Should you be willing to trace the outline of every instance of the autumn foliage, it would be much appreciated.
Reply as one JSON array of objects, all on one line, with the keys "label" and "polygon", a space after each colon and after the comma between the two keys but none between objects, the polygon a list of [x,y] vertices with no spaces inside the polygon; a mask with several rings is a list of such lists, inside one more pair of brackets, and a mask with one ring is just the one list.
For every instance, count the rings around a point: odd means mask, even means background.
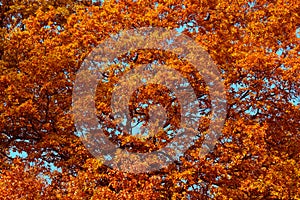
[{"label": "autumn foliage", "polygon": [[[82,1],[60,0],[56,1],[38,0],[0,0],[0,195],[1,199],[300,199],[300,53],[300,4],[298,0],[256,1],[237,0],[233,1],[217,0],[156,0]],[[125,173],[108,167],[90,154],[76,133],[72,111],[72,93],[74,81],[81,64],[88,54],[99,44],[111,35],[123,30],[149,26],[154,27],[163,27],[169,30],[175,29],[192,38],[208,52],[219,69],[226,88],[227,106],[227,115],[221,135],[212,152],[203,157],[199,156],[201,138],[179,160],[160,170],[147,173],[137,174]],[[173,54],[154,50],[134,50],[127,55],[119,56],[132,67],[154,61],[165,63],[181,68],[188,65]],[[112,141],[120,144],[121,148],[127,148],[121,140],[131,140],[133,150],[142,152],[159,148],[172,139],[158,133],[156,146],[148,140],[142,141],[132,136],[113,137]],[[139,89],[149,95],[132,96],[131,112],[141,121],[146,120],[149,114],[139,115],[135,106],[140,101],[146,101],[151,97],[158,97],[157,102],[165,106],[170,91],[165,88],[161,88],[165,95],[163,99],[155,93],[158,87],[152,85]],[[96,99],[106,102],[110,89],[118,79],[117,75],[110,73],[107,82],[98,85]],[[204,83],[198,80],[193,85],[200,94],[205,94],[201,100],[209,112],[209,98]],[[204,134],[210,121],[208,111],[198,131]],[[176,106],[169,111],[170,122],[176,129]],[[109,112],[108,104],[97,103],[97,110],[100,114]],[[120,67],[120,63],[113,63],[112,69]]]}]

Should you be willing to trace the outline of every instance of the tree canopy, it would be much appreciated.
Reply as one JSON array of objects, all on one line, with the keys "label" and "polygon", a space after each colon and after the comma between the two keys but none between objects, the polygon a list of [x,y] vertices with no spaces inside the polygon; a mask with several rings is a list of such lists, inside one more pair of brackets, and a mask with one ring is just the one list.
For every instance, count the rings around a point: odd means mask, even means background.
[{"label": "tree canopy", "polygon": [[[0,189],[1,199],[261,199],[300,199],[300,104],[300,13],[300,3],[296,0],[260,1],[190,0],[155,0],[76,1],[62,0],[57,1],[35,0],[0,0]],[[76,74],[84,60],[94,48],[112,35],[124,30],[141,28],[142,27],[159,27],[180,32],[191,38],[208,52],[221,74],[226,90],[227,105],[226,116],[221,135],[212,151],[200,158],[201,138],[176,161],[161,170],[137,174],[122,172],[105,165],[89,152],[76,132],[72,110],[72,95]],[[122,62],[112,63],[105,81],[97,86],[96,105],[99,117],[110,112],[110,99],[112,89],[124,71],[119,69],[125,66],[133,67],[153,62],[168,65],[181,72],[193,86],[205,115],[201,120],[198,132],[204,134],[211,120],[209,113],[211,105],[207,88],[204,81],[190,70],[190,64],[171,53],[157,50],[134,49],[127,54],[118,56]],[[139,107],[139,102],[147,102],[151,99],[156,99],[156,103],[168,109],[167,115],[169,125],[176,129],[178,124],[178,107],[166,105],[171,101],[175,102],[168,88],[153,84],[141,88],[131,95],[129,110],[139,123],[149,120],[150,110]],[[148,140],[135,137],[129,134],[118,134],[106,131],[106,135],[111,137],[111,141],[130,151],[145,152],[158,149],[171,141],[173,136],[160,133]],[[107,130],[115,124],[106,124]]]}]

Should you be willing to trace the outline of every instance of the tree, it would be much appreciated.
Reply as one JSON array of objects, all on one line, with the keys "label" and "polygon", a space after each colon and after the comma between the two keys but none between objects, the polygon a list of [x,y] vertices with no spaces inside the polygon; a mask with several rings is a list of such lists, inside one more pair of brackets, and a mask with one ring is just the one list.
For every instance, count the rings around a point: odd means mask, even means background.
[{"label": "tree", "polygon": [[[299,35],[295,34],[300,25],[300,6],[297,0],[277,1],[206,1],[178,0],[138,1],[121,0],[99,3],[92,1],[35,1],[31,2],[21,1],[0,1],[1,10],[0,81],[0,102],[1,157],[0,191],[3,199],[142,199],[294,199],[300,198],[300,170],[299,123],[300,119],[299,102],[299,82],[300,78],[299,55]],[[225,83],[228,108],[226,119],[221,135],[213,151],[204,157],[200,157],[201,138],[177,161],[158,171],[139,174],[126,173],[112,169],[93,157],[76,133],[72,112],[72,92],[76,74],[87,55],[101,42],[122,30],[149,26],[156,27],[163,27],[169,30],[177,28],[207,50],[217,66]],[[156,97],[156,103],[166,107],[167,102],[173,101],[167,88],[149,84],[132,95],[130,112],[141,124],[149,119],[149,109],[141,109],[138,105],[139,101],[146,102],[151,98]],[[161,64],[167,64],[180,70],[189,65],[171,53],[154,50],[134,50],[125,55],[120,55],[119,59],[133,67],[155,61]],[[128,135],[118,135],[112,131],[112,141],[118,144],[124,149],[144,152],[160,148],[173,138],[163,134],[144,140]],[[107,74],[107,81],[97,85],[97,109],[100,121],[102,113],[106,114],[110,112],[109,104],[110,90],[120,78],[122,63],[116,62],[111,65],[111,71]],[[210,103],[205,84],[199,77],[183,70],[182,74],[193,84],[199,98],[204,93],[202,101],[208,118],[203,118],[199,133],[205,132],[210,121],[209,117]],[[175,129],[177,125],[177,106],[169,106],[168,115],[169,122]],[[26,156],[14,158],[12,152],[26,152]],[[106,124],[108,128],[114,124]]]}]

